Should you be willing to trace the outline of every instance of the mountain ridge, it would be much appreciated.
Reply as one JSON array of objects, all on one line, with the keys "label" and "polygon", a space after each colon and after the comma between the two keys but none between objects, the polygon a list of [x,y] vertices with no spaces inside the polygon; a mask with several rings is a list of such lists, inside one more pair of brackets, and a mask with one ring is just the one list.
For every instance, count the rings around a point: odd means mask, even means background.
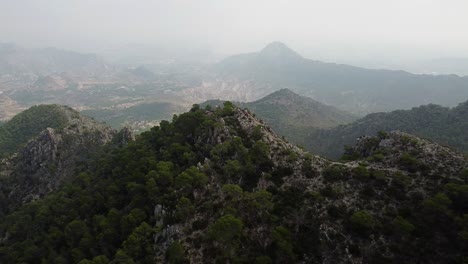
[{"label": "mountain ridge", "polygon": [[468,177],[467,162],[465,158],[449,149],[405,133],[393,132],[359,139],[356,146],[348,151],[349,162],[333,162],[307,152],[277,136],[271,129],[247,110],[238,108],[227,102],[220,108],[203,109],[196,105],[188,112],[174,117],[172,122],[164,122],[123,147],[103,154],[96,160],[96,164],[78,173],[71,183],[42,199],[28,204],[0,220],[0,260],[5,263],[39,260],[52,263],[62,259],[76,262],[103,261],[194,263],[238,262],[243,263],[294,263],[299,262],[338,263],[414,262],[445,263],[463,259],[466,246],[462,237],[467,230],[462,218],[467,209],[463,202]]}]

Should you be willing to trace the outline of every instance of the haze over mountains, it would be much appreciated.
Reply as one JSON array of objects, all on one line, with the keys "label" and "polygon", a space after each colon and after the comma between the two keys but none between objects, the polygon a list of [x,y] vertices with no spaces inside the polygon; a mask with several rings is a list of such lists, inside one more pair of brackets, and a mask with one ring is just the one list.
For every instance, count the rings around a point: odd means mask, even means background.
[{"label": "haze over mountains", "polygon": [[[462,152],[468,150],[468,115],[465,77],[418,75],[403,72],[372,70],[305,59],[283,44],[274,42],[257,53],[235,55],[215,64],[179,68],[177,64],[130,66],[102,64],[98,56],[74,54],[63,57],[80,57],[67,64],[56,58],[62,51],[37,51],[41,56],[32,63],[24,59],[29,52],[13,52],[2,62],[13,70],[2,75],[2,112],[5,123],[0,125],[0,263],[68,262],[87,263],[125,262],[130,263],[223,263],[228,262],[251,263],[363,263],[386,262],[411,263],[423,260],[429,263],[455,262],[464,258],[467,208],[463,204],[467,194],[468,162]],[[358,114],[385,109],[405,108],[428,100],[450,105],[462,100],[466,101],[453,108],[432,104],[388,112],[372,113],[359,119]],[[51,102],[67,103],[81,109],[80,113],[67,106],[55,105],[34,106],[9,119],[14,113],[31,105]],[[191,103],[200,103],[203,98],[212,99],[185,112]],[[344,145],[355,145],[346,149],[342,161],[331,161],[341,156]],[[131,127],[140,134],[135,137],[127,127]],[[242,101],[232,103],[219,99],[234,99]],[[52,70],[51,63],[64,71]],[[38,71],[42,67],[51,71]],[[95,120],[105,121],[113,127]]]},{"label": "haze over mountains", "polygon": [[319,0],[274,1],[262,0],[139,1],[25,0],[0,3],[0,264],[152,264],[157,263],[180,264],[338,264],[468,264],[468,33],[468,0],[323,1]]},{"label": "haze over mountains", "polygon": [[[345,65],[316,61],[304,58],[280,42],[275,42],[268,45],[259,52],[237,55],[225,59],[215,66],[216,77],[213,78],[213,83],[207,83],[203,86],[193,91],[194,95],[198,91],[206,97],[218,97],[226,100],[249,101],[258,99],[276,90],[287,88],[299,94],[313,98],[323,103],[332,105],[355,114],[365,114],[373,112],[388,111],[399,109],[406,109],[419,105],[433,103],[449,106],[454,106],[461,102],[460,98],[468,98],[468,77],[461,77],[453,75],[417,75],[402,71],[376,70],[367,69]],[[213,87],[220,87],[216,91]]]},{"label": "haze over mountains", "polygon": [[244,102],[255,101],[275,91],[285,88],[323,103],[331,105],[356,115],[363,115],[368,113],[401,109],[406,109],[423,104],[434,103],[446,106],[455,106],[468,96],[468,77],[461,77],[453,75],[418,75],[400,71],[374,70],[306,59],[280,42],[272,42],[259,52],[235,55],[213,64],[201,63],[182,64],[172,63],[156,63],[132,66],[112,64],[95,55],[77,53],[50,48],[29,50],[12,44],[2,44],[0,55],[0,102],[1,106],[0,119],[7,119],[19,111],[37,103],[55,103],[66,104],[80,109],[120,111],[126,107],[157,102],[173,104],[175,109],[188,109],[191,104],[211,99],[230,100]]}]

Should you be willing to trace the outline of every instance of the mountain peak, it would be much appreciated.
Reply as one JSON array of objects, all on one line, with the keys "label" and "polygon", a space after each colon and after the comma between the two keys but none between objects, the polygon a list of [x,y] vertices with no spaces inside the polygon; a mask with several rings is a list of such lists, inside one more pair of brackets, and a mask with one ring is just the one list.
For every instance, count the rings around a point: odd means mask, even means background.
[{"label": "mountain peak", "polygon": [[283,88],[281,89],[276,91],[268,95],[261,99],[257,100],[258,101],[282,100],[286,100],[291,102],[298,103],[300,102],[309,104],[310,103],[323,105],[325,105],[309,97],[302,96],[287,88]]},{"label": "mountain peak", "polygon": [[287,88],[283,88],[279,90],[278,90],[275,92],[270,95],[290,96],[295,96],[299,97],[301,96],[291,90]]},{"label": "mountain peak", "polygon": [[298,59],[303,57],[296,52],[288,47],[288,46],[281,42],[276,41],[271,43],[270,43],[263,48],[260,52],[260,53],[263,57],[272,58],[283,58],[281,59],[287,58]]},{"label": "mountain peak", "polygon": [[306,127],[317,127],[326,128],[335,126],[353,121],[356,118],[350,114],[340,110],[332,106],[326,105],[308,97],[302,96],[286,88],[284,88],[266,96],[266,97],[248,104],[247,107],[273,127],[278,132],[283,135],[290,134],[291,129]]}]

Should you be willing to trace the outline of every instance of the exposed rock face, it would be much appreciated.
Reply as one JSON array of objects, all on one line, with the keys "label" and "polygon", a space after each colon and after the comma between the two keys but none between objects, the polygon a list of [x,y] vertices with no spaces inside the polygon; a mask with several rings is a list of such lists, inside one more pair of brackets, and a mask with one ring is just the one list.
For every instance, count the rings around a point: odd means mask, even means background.
[{"label": "exposed rock face", "polygon": [[[466,166],[466,160],[462,154],[458,153],[447,147],[435,143],[428,140],[417,137],[410,134],[398,131],[394,131],[384,134],[379,137],[373,137],[367,136],[359,138],[353,150],[363,157],[367,158],[379,153],[385,156],[380,163],[382,166],[391,167],[398,169],[417,170],[421,168],[424,169],[426,174],[432,175],[439,173],[447,175],[455,175]],[[417,163],[413,166],[419,166],[420,168],[409,168],[409,164],[402,163],[402,158],[413,156]],[[384,155],[386,153],[391,153],[391,155]]]},{"label": "exposed rock face", "polygon": [[5,182],[3,189],[9,201],[9,208],[11,209],[17,206],[40,198],[51,192],[56,190],[74,174],[77,166],[84,163],[93,155],[99,152],[101,147],[112,141],[120,145],[125,145],[128,141],[133,139],[133,135],[129,129],[123,129],[120,133],[103,124],[79,115],[68,120],[68,125],[62,129],[58,129],[48,128],[43,131],[35,138],[28,142],[24,148],[17,154],[1,162],[0,170]]}]

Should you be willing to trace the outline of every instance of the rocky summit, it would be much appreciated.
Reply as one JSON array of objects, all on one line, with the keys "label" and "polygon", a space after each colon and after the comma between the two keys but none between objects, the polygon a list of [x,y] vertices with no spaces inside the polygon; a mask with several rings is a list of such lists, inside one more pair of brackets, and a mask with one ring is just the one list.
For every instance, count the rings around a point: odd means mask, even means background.
[{"label": "rocky summit", "polygon": [[[277,136],[274,131],[247,110],[235,107],[227,101],[223,107],[193,107],[189,112],[174,116],[172,122],[165,121],[124,145],[108,145],[107,151],[96,152],[94,158],[75,168],[68,181],[43,198],[23,206],[0,218],[0,262],[5,263],[314,263],[462,263],[467,260],[468,209],[466,205],[468,194],[468,162],[464,156],[430,141],[397,131],[359,138],[355,146],[347,149],[342,161],[334,162],[309,153]],[[38,160],[29,164],[40,167],[43,150],[51,157],[63,157],[61,143],[43,145],[41,139],[54,138],[65,140],[64,135],[56,135],[53,130],[46,130],[25,148],[26,153],[38,153]],[[104,137],[94,136],[94,140],[105,142]],[[53,184],[54,179],[43,178]],[[74,143],[82,138],[71,138]]]}]

